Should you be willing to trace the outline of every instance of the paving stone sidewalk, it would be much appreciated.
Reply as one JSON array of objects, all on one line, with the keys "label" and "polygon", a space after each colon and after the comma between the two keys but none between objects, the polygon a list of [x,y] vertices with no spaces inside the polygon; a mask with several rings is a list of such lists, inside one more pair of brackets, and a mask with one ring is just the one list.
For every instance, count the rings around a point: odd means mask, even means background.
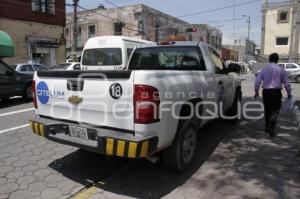
[{"label": "paving stone sidewalk", "polygon": [[[219,121],[213,122],[203,129],[203,133],[200,137],[200,143],[195,164],[190,170],[183,174],[172,173],[166,169],[161,165],[153,165],[145,161],[141,161],[135,164],[130,167],[116,173],[100,182],[95,193],[88,199],[107,198],[162,198],[173,199],[188,198],[211,199],[240,199],[244,198],[263,199],[300,199],[300,157],[297,157],[300,146],[300,133],[297,129],[293,115],[287,114],[281,114],[278,124],[277,132],[280,134],[274,139],[270,139],[268,135],[263,132],[264,123],[263,119],[257,120],[243,120],[237,125],[230,125],[223,121]],[[252,82],[244,82],[245,100],[253,100],[252,93]]]},{"label": "paving stone sidewalk", "polygon": [[[100,182],[97,190],[89,199],[106,198],[160,198],[162,197],[170,199],[176,198],[225,199],[247,198],[260,199],[295,199],[300,198],[300,157],[296,157],[300,144],[298,134],[293,124],[287,116],[281,116],[280,123],[279,134],[277,138],[271,140],[264,132],[252,130],[262,128],[262,121],[242,121],[239,126],[232,130],[229,136],[219,144],[215,150],[203,164],[197,162],[192,170],[184,174],[178,174],[170,172],[165,169],[160,165],[152,165],[147,162],[140,162],[130,167],[116,173]],[[203,157],[200,157],[200,162]]]}]

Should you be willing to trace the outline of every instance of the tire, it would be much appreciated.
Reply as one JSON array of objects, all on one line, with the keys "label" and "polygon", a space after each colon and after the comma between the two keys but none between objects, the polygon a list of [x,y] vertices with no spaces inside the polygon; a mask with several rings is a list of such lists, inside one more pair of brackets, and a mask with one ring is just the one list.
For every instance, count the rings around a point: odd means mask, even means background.
[{"label": "tire", "polygon": [[295,77],[295,81],[298,83],[300,83],[300,75]]},{"label": "tire", "polygon": [[24,99],[29,101],[32,100],[32,91],[31,84],[27,84],[24,89],[23,92],[23,97]]},{"label": "tire", "polygon": [[180,124],[175,137],[171,146],[163,151],[162,152],[162,160],[165,166],[168,168],[177,172],[183,172],[189,168],[193,162],[197,149],[198,139],[198,135],[196,126],[191,123],[190,120],[186,120],[181,126]]},{"label": "tire", "polygon": [[2,102],[4,103],[9,102],[9,98],[11,97],[2,97],[1,99],[1,103]]},{"label": "tire", "polygon": [[[238,114],[238,110],[239,102],[243,101],[242,100],[242,94],[241,89],[240,87],[236,89],[234,101],[231,107],[228,111],[227,110],[225,116],[231,117],[236,116]],[[238,117],[233,118],[235,119],[228,119],[226,120],[233,121],[237,121],[238,119]]]}]

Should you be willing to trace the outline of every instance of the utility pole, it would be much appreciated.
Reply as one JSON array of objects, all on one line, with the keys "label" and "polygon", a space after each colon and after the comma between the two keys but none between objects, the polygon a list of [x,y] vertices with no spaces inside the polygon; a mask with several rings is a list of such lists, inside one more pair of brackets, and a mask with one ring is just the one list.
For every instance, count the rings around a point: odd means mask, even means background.
[{"label": "utility pole", "polygon": [[73,0],[73,7],[74,11],[73,16],[73,32],[72,49],[72,54],[73,58],[72,56],[73,61],[77,61],[75,59],[77,58],[76,54],[77,48],[77,42],[78,32],[77,34],[78,28],[78,21],[77,12],[79,0]]},{"label": "utility pole", "polygon": [[251,22],[251,16],[249,15],[242,15],[243,17],[247,17],[248,29],[248,34],[247,39],[250,40],[250,36]]},{"label": "utility pole", "polygon": [[290,38],[290,42],[289,55],[288,59],[290,63],[291,61],[292,63],[293,57],[295,54],[294,50],[297,50],[295,49],[294,48],[294,38],[296,26],[296,17],[297,9],[296,4],[297,6],[297,0],[293,0],[292,13],[291,31]]},{"label": "utility pole", "polygon": [[234,0],[233,13],[233,39],[235,39],[235,35],[236,31],[235,33],[236,29],[235,31],[236,27],[236,18],[235,20],[236,16],[236,0]]},{"label": "utility pole", "polygon": [[297,63],[299,63],[299,45],[300,41],[299,43],[300,37],[300,0],[297,0],[295,8],[296,9],[295,18],[295,25],[294,46],[294,54],[295,60],[293,60]]}]

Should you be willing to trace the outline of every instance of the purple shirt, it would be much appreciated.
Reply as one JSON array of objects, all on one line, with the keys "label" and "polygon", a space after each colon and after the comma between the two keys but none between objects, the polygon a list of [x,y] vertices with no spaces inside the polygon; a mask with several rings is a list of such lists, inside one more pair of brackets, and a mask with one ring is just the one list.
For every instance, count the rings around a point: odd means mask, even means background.
[{"label": "purple shirt", "polygon": [[267,65],[258,75],[255,82],[255,91],[258,92],[262,83],[262,88],[267,89],[282,89],[282,84],[283,84],[289,96],[291,93],[291,87],[290,82],[288,78],[288,75],[284,68],[274,63],[271,63]]}]

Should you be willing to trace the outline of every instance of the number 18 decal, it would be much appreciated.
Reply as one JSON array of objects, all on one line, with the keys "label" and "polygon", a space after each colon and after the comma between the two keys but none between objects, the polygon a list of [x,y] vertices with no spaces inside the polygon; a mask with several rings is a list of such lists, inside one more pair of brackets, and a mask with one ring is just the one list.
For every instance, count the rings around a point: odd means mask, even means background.
[{"label": "number 18 decal", "polygon": [[122,95],[123,90],[121,85],[119,83],[115,83],[111,85],[110,89],[110,93],[111,97],[115,99],[119,99]]}]

